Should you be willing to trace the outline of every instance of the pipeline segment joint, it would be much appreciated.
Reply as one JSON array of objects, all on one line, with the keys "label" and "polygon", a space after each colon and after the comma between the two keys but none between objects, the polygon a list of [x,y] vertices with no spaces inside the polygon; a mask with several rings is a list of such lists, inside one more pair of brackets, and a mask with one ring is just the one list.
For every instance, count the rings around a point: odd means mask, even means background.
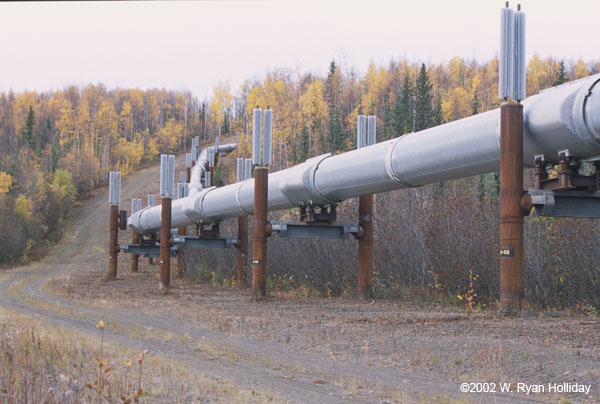
[{"label": "pipeline segment joint", "polygon": [[327,205],[339,202],[330,199],[325,196],[318,187],[315,182],[315,176],[319,166],[324,160],[332,156],[330,152],[310,159],[302,163],[287,170],[286,176],[280,179],[280,188],[282,193],[292,205],[298,205],[302,203],[311,203],[317,205]]}]

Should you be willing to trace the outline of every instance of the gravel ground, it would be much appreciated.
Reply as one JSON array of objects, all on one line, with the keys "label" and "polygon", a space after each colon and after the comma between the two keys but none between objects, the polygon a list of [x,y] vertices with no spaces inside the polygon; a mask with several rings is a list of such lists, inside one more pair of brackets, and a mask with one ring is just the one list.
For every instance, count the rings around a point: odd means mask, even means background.
[{"label": "gravel ground", "polygon": [[[0,277],[0,305],[40,317],[55,324],[84,333],[94,333],[96,321],[101,318],[107,323],[107,340],[135,348],[151,347],[153,352],[186,364],[193,372],[223,379],[241,388],[271,392],[274,399],[301,403],[396,402],[581,402],[600,403],[600,319],[593,317],[561,314],[534,313],[514,318],[506,318],[491,312],[476,313],[454,309],[420,309],[409,304],[389,301],[362,301],[346,298],[300,297],[295,293],[276,294],[260,302],[252,300],[248,288],[214,286],[177,277],[173,261],[172,286],[168,294],[158,292],[158,267],[140,259],[140,272],[129,272],[129,255],[120,254],[118,281],[102,283],[101,278],[107,268],[108,208],[106,193],[99,191],[75,215],[70,233],[57,247],[53,256],[36,265],[7,270]],[[158,168],[152,167],[136,173],[123,181],[123,200],[155,191]],[[590,385],[590,393],[527,393],[515,391],[519,382],[526,386],[541,385],[547,390],[549,383]],[[496,393],[460,393],[462,383],[495,383]],[[500,392],[500,383],[511,383],[512,392]],[[130,232],[120,232],[120,243],[130,241]],[[210,396],[200,401],[212,401]]]}]

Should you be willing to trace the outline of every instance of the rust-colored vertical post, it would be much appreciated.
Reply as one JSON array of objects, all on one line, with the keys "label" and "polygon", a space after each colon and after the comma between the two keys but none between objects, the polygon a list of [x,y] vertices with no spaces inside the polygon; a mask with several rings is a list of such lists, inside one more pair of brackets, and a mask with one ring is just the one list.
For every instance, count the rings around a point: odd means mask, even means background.
[{"label": "rust-colored vertical post", "polygon": [[[137,272],[138,268],[139,254],[131,254],[131,271],[133,272]],[[132,230],[132,244],[139,244],[139,239],[140,239],[139,235],[136,231]]]},{"label": "rust-colored vertical post", "polygon": [[238,252],[237,273],[237,281],[239,285],[245,285],[247,278],[247,260],[248,238],[248,216],[243,216],[238,218],[238,241],[237,248]]},{"label": "rust-colored vertical post", "polygon": [[358,241],[359,246],[358,255],[358,294],[359,298],[366,299],[372,296],[371,282],[372,278],[373,256],[373,194],[359,196],[359,225],[362,229]]},{"label": "rust-colored vertical post", "polygon": [[267,224],[268,198],[268,175],[269,171],[268,167],[260,166],[255,168],[253,228],[253,248],[252,271],[252,291],[255,298],[259,298],[266,295],[267,239],[265,228]]},{"label": "rust-colored vertical post", "polygon": [[161,197],[161,221],[160,244],[160,280],[159,289],[162,290],[167,291],[170,283],[170,269],[171,225],[171,197]]},{"label": "rust-colored vertical post", "polygon": [[500,300],[502,310],[509,312],[521,309],[523,290],[523,214],[520,202],[524,194],[523,185],[523,107],[520,103],[512,102],[504,102],[501,107],[500,130],[500,245]]},{"label": "rust-colored vertical post", "polygon": [[[177,274],[181,276],[185,273],[185,253],[183,247],[179,247],[177,254]],[[187,226],[182,226],[178,228],[178,235],[183,236],[187,235]],[[191,168],[187,166],[186,170],[186,174],[185,183],[189,184],[191,177]]]},{"label": "rust-colored vertical post", "polygon": [[107,275],[107,280],[117,280],[117,267],[118,245],[118,228],[119,212],[117,204],[110,204],[109,229],[109,269]]}]

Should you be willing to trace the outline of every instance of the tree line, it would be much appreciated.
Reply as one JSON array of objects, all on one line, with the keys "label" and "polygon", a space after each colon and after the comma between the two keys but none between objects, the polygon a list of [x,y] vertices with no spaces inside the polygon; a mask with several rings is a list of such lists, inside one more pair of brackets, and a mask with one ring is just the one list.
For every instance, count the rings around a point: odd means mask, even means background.
[{"label": "tree line", "polygon": [[[338,153],[355,148],[357,114],[377,115],[378,140],[388,139],[495,108],[500,104],[497,95],[498,59],[482,62],[456,57],[447,62],[427,65],[407,60],[393,60],[386,66],[371,64],[363,74],[352,67],[331,61],[324,76],[283,68],[271,70],[263,79],[247,79],[235,91],[227,81],[215,84],[211,96],[201,101],[189,92],[160,89],[108,89],[102,85],[71,86],[56,91],[15,93],[11,91],[0,93],[0,239],[7,247],[0,252],[0,261],[12,260],[29,253],[46,240],[58,238],[61,226],[78,196],[106,182],[108,171],[118,170],[126,174],[135,168],[153,161],[162,153],[174,153],[189,149],[192,137],[211,139],[218,135],[236,135],[238,142],[237,156],[249,157],[252,109],[257,106],[274,109],[273,169],[282,169],[321,153]],[[567,63],[553,58],[541,59],[537,54],[529,61],[527,90],[530,95],[544,88],[600,71],[600,63],[580,61]],[[494,177],[482,177],[478,186],[483,193],[494,181]]]}]

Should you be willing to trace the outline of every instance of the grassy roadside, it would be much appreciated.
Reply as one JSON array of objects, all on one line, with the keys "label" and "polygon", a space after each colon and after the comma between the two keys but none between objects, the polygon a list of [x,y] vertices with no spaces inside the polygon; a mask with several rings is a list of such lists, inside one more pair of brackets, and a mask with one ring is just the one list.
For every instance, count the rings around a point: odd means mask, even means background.
[{"label": "grassy roadside", "polygon": [[146,351],[142,352],[119,346],[103,343],[103,333],[108,332],[103,323],[99,324],[98,336],[91,336],[58,327],[31,316],[0,308],[0,401],[8,403],[59,403],[116,402],[131,403],[178,402],[182,403],[206,400],[211,402],[244,403],[283,402],[276,397],[264,392],[241,389],[225,380],[209,378],[193,372],[184,364]]}]

